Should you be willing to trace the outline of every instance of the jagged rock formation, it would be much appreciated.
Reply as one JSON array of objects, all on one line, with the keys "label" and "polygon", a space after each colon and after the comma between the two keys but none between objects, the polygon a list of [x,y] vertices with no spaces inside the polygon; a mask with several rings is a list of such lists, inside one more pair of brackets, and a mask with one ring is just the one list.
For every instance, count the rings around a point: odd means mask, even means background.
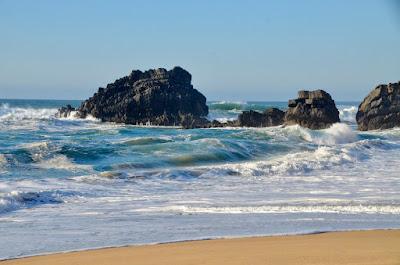
[{"label": "jagged rock formation", "polygon": [[312,129],[321,129],[329,127],[332,123],[340,122],[338,109],[337,109],[334,101],[328,93],[322,90],[317,90],[313,91],[298,91],[298,98],[293,100],[289,100],[288,105],[288,109],[286,112],[284,119],[286,125],[291,125],[295,124]]},{"label": "jagged rock formation", "polygon": [[121,78],[103,88],[99,88],[93,96],[83,102],[79,108],[75,109],[69,105],[58,110],[57,116],[62,118],[74,115],[78,118],[85,118],[90,115],[103,121],[129,124],[144,125],[179,126],[186,128],[239,127],[266,127],[284,124],[296,124],[313,129],[320,129],[325,128],[336,122],[339,122],[339,113],[330,95],[323,90],[309,91],[299,91],[297,99],[289,101],[289,107],[286,113],[276,108],[267,109],[263,113],[255,111],[244,111],[236,120],[223,123],[215,120],[211,122],[205,118],[208,114],[208,108],[205,97],[191,85],[191,74],[178,66],[169,71],[162,68],[149,70],[144,72],[137,70],[132,71],[130,75]]},{"label": "jagged rock formation", "polygon": [[244,111],[239,115],[237,125],[243,127],[264,127],[277,126],[283,124],[283,117],[284,119],[285,112],[282,111],[276,108],[267,108],[263,113],[251,110],[247,111]]},{"label": "jagged rock formation", "polygon": [[66,118],[73,114],[76,110],[76,109],[69,104],[67,106],[63,107],[62,107],[59,109],[57,115],[56,113],[56,117],[62,118]]},{"label": "jagged rock formation", "polygon": [[[204,116],[208,115],[208,108],[205,97],[191,85],[191,74],[178,66],[169,71],[162,68],[150,70],[144,72],[137,70],[132,71],[130,75],[119,79],[103,88],[99,88],[98,92],[94,94],[91,98],[83,102],[77,110],[76,115],[81,118],[91,115],[104,121],[131,124],[145,124],[169,126],[183,126],[186,128],[203,127],[205,122]],[[58,116],[63,117],[70,114],[69,108],[61,108],[58,113]]]},{"label": "jagged rock formation", "polygon": [[400,82],[395,83],[390,83],[387,85],[379,85],[371,91],[359,106],[356,118],[359,130],[365,131],[367,130],[386,129],[400,126]]}]

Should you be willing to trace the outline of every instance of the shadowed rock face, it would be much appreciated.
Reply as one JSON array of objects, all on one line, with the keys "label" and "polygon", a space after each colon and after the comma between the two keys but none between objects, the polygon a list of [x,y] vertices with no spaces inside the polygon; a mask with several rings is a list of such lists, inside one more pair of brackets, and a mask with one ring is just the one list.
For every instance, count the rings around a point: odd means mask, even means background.
[{"label": "shadowed rock face", "polygon": [[395,127],[400,126],[400,82],[396,83],[391,83],[387,85],[380,85],[370,92],[367,96],[359,106],[356,118],[358,126],[358,129],[364,131],[368,130],[381,129],[386,129]]},{"label": "shadowed rock face", "polygon": [[317,90],[313,91],[298,91],[298,98],[293,100],[289,100],[288,105],[288,109],[286,112],[284,119],[286,125],[291,125],[295,124],[312,129],[323,129],[328,127],[334,123],[340,122],[339,116],[339,112],[337,109],[334,101],[328,93],[322,90]]},{"label": "shadowed rock face", "polygon": [[247,127],[264,127],[277,126],[283,124],[283,120],[285,113],[282,111],[276,108],[268,108],[270,109],[266,109],[263,113],[251,110],[248,111],[244,111],[239,115],[238,120],[238,126]]},{"label": "shadowed rock face", "polygon": [[[131,124],[145,124],[171,126],[177,126],[186,125],[183,127],[194,126],[205,122],[201,117],[208,115],[208,108],[206,104],[206,98],[191,85],[191,75],[185,70],[179,67],[176,67],[169,71],[162,68],[150,70],[144,72],[137,70],[132,71],[130,75],[116,80],[114,83],[108,84],[106,88],[101,88],[90,98],[82,103],[77,110],[77,116],[81,118],[91,115],[104,121]],[[58,115],[62,117],[65,116],[65,109],[60,109]]]}]

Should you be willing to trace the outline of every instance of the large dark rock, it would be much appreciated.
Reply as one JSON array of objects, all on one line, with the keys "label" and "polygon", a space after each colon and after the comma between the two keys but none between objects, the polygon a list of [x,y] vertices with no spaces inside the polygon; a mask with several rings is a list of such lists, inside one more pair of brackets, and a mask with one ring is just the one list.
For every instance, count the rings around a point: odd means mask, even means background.
[{"label": "large dark rock", "polygon": [[239,115],[238,120],[238,126],[247,127],[262,127],[277,126],[283,124],[283,120],[285,113],[282,111],[276,108],[268,108],[270,109],[266,109],[263,113],[251,110],[247,111],[244,111]]},{"label": "large dark rock", "polygon": [[298,91],[298,98],[293,100],[289,100],[288,105],[288,110],[287,110],[284,118],[285,124],[289,125],[298,124],[301,126],[306,127],[312,129],[321,129],[326,128],[333,124],[333,123],[340,122],[339,116],[339,112],[337,109],[334,101],[328,93],[322,90],[317,90],[313,91]]},{"label": "large dark rock", "polygon": [[358,125],[358,129],[364,131],[369,130],[382,129],[386,129],[395,127],[400,126],[400,82],[396,83],[390,83],[387,85],[380,85],[370,92],[367,96],[359,106],[356,118]]},{"label": "large dark rock", "polygon": [[[77,110],[77,117],[84,118],[89,115],[100,119],[104,121],[138,125],[145,124],[169,126],[183,126],[186,128],[203,127],[205,121],[203,117],[208,115],[208,108],[206,104],[206,98],[191,85],[191,75],[185,70],[179,67],[176,67],[169,71],[162,68],[143,72],[138,70],[132,71],[130,75],[119,79],[103,88],[99,88],[98,92],[94,94],[91,98],[83,102]],[[62,116],[66,113],[64,109],[59,109],[59,115]]]}]

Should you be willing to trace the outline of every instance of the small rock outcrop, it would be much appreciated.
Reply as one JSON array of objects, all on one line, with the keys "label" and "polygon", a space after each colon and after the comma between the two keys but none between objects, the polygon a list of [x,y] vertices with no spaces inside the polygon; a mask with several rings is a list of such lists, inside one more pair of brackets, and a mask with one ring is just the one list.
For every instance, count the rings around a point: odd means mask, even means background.
[{"label": "small rock outcrop", "polygon": [[356,120],[358,125],[358,129],[362,131],[380,129],[386,129],[400,126],[400,82],[396,83],[390,83],[387,85],[379,85],[369,93],[359,106],[356,116]]},{"label": "small rock outcrop", "polygon": [[66,118],[72,115],[72,113],[76,111],[75,107],[74,109],[70,104],[66,105],[65,107],[61,107],[56,114],[56,117],[61,118]]},{"label": "small rock outcrop", "polygon": [[[180,67],[176,67],[169,71],[162,68],[149,70],[144,72],[137,70],[132,71],[130,75],[121,78],[103,88],[99,88],[98,92],[81,104],[76,113],[77,117],[84,118],[89,115],[104,121],[129,124],[145,125],[182,126],[186,128],[203,127],[205,122],[204,117],[208,115],[208,107],[206,104],[206,98],[192,86],[190,73]],[[66,107],[59,109],[58,115],[61,117],[67,116],[71,111]]]},{"label": "small rock outcrop", "polygon": [[334,101],[328,93],[323,90],[317,90],[313,91],[298,91],[298,98],[293,100],[289,100],[288,105],[288,109],[286,112],[284,119],[285,124],[288,125],[298,124],[301,126],[312,129],[323,129],[328,127],[334,123],[340,122],[338,109],[337,109]]},{"label": "small rock outcrop", "polygon": [[238,120],[238,126],[245,127],[264,127],[277,126],[283,124],[283,119],[285,114],[286,113],[276,108],[268,108],[263,112],[253,111],[255,110],[244,111],[239,115]]}]

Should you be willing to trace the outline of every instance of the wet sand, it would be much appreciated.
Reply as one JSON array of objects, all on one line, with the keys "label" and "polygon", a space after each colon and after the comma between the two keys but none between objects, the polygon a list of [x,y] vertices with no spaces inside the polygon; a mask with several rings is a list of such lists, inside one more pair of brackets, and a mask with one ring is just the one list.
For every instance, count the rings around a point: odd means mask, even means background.
[{"label": "wet sand", "polygon": [[116,265],[134,264],[147,265],[153,264],[172,265],[202,265],[207,264],[211,265],[224,264],[234,265],[239,264],[258,265],[273,264],[277,265],[284,264],[322,264],[326,265],[333,264],[352,264],[367,265],[400,264],[400,230],[372,230],[368,231],[334,232],[305,235],[241,238],[192,241],[152,245],[109,248],[38,256],[4,261],[0,262],[1,265],[16,264],[23,265],[27,264],[32,265]]}]

